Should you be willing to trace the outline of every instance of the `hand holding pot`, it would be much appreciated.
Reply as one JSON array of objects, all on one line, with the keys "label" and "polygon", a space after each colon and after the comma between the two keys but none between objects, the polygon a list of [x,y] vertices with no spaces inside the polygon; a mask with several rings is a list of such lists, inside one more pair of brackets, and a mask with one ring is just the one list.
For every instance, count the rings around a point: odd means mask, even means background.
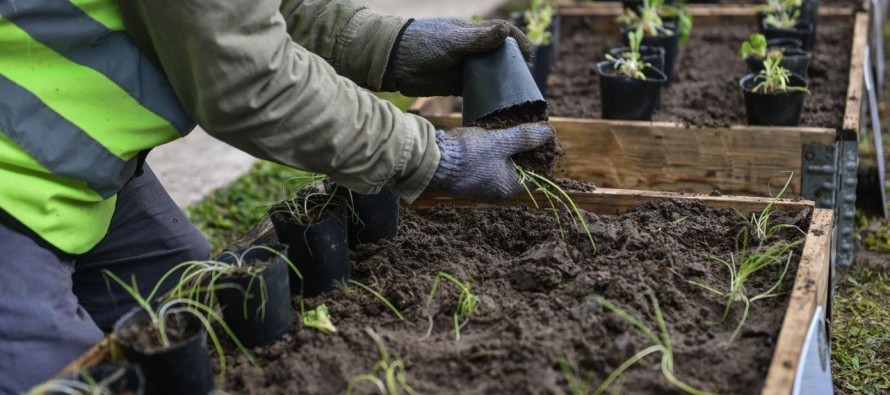
[{"label": "hand holding pot", "polygon": [[393,50],[395,53],[387,69],[384,79],[383,90],[398,91],[409,96],[439,96],[460,95],[463,88],[462,80],[463,58],[469,55],[491,51],[501,46],[507,37],[513,37],[518,43],[523,55],[527,60],[531,55],[533,45],[521,30],[505,21],[493,20],[476,23],[469,21],[452,18],[424,18],[410,22]]},{"label": "hand holding pot", "polygon": [[436,141],[441,153],[441,159],[430,185],[450,195],[491,202],[500,201],[514,197],[526,190],[519,182],[517,171],[511,159],[512,155],[537,148],[555,137],[551,125],[546,122],[523,124],[502,130],[490,130],[474,127],[457,128],[447,131],[436,131]]}]

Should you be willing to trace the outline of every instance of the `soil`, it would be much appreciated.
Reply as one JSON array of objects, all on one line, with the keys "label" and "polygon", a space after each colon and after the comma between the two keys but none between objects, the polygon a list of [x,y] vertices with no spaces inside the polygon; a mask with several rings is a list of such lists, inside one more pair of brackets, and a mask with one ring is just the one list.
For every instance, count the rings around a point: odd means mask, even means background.
[{"label": "soil", "polygon": [[231,270],[227,273],[227,277],[232,278],[244,278],[257,275],[263,272],[277,261],[277,258],[264,261],[255,260],[250,262],[246,262],[244,266],[235,268]]},{"label": "soil", "polygon": [[299,216],[292,215],[284,209],[280,210],[273,209],[273,216],[275,216],[278,221],[293,224],[299,226],[306,226],[323,220],[335,212],[340,207],[335,204],[330,204],[328,205],[311,207],[306,214],[299,214]]},{"label": "soil", "polygon": [[[522,104],[497,111],[478,120],[472,126],[480,127],[491,130],[507,128],[521,124],[548,121],[547,110],[547,103],[536,101]],[[513,161],[524,169],[549,178],[553,178],[553,171],[559,158],[562,154],[562,150],[554,137],[537,149],[520,153],[512,156]]]},{"label": "soil", "polygon": [[591,182],[581,180],[577,180],[568,178],[558,178],[553,181],[565,191],[580,192],[594,192],[597,188],[595,184]]},{"label": "soil", "polygon": [[[687,46],[683,48],[670,87],[663,90],[661,109],[655,113],[652,120],[678,122],[696,126],[723,127],[746,124],[744,99],[738,84],[739,79],[748,73],[748,67],[737,56],[738,46],[757,30],[752,24],[714,27],[694,27]],[[600,92],[596,64],[609,49],[623,46],[619,36],[594,35],[589,29],[581,28],[575,31],[564,31],[560,47],[560,60],[553,66],[547,98],[551,116],[586,118],[601,118]],[[836,128],[842,127],[846,100],[850,59],[849,46],[852,39],[852,24],[835,21],[822,21],[819,25],[816,44],[808,75],[812,94],[806,99],[800,125]],[[573,25],[590,26],[590,22]]]},{"label": "soil", "polygon": [[[726,324],[713,324],[723,313],[725,300],[688,282],[698,281],[724,290],[728,285],[728,272],[713,256],[727,258],[735,248],[735,237],[747,224],[735,211],[706,208],[697,202],[665,201],[640,206],[621,216],[586,215],[596,246],[595,253],[586,237],[567,227],[565,239],[553,214],[524,207],[458,208],[443,204],[421,215],[403,209],[398,237],[380,243],[363,245],[352,252],[353,278],[382,292],[406,318],[402,321],[370,294],[356,287],[339,289],[305,301],[309,309],[325,303],[338,332],[326,335],[298,324],[280,341],[251,351],[265,370],[259,372],[241,355],[229,350],[229,372],[223,389],[237,394],[317,394],[344,393],[351,378],[370,371],[381,356],[365,329],[371,328],[381,335],[393,361],[397,358],[405,363],[407,383],[420,394],[555,394],[568,392],[568,384],[558,361],[563,358],[585,379],[589,374],[596,385],[629,357],[652,344],[641,332],[594,301],[591,296],[601,295],[654,328],[656,320],[645,291],[655,293],[663,310],[674,349],[676,375],[686,383],[708,391],[743,394],[760,393],[787,305],[787,295],[755,302],[740,337],[731,346],[724,345],[741,316],[741,305],[734,305]],[[622,394],[674,394],[680,392],[669,386],[657,368],[661,357],[650,354],[618,380]],[[428,306],[427,297],[435,277],[442,270],[472,284],[472,292],[480,298],[479,308],[462,329],[460,341],[454,341],[452,318],[459,292],[453,284],[445,283]],[[750,294],[766,291],[778,278],[778,268],[768,268],[752,277],[747,287]],[[773,213],[773,223],[794,224],[808,230],[809,210],[797,213]],[[786,229],[765,244],[785,242],[803,237],[796,230]],[[796,271],[794,263],[781,288],[790,289]],[[369,383],[362,383],[356,393],[377,393]],[[563,214],[559,223],[571,228],[572,219]],[[799,261],[799,247],[792,262]]]},{"label": "soil", "polygon": [[[169,348],[174,348],[191,338],[199,329],[198,323],[193,319],[186,318],[180,314],[168,317],[166,322],[167,336],[171,345],[168,347],[163,346],[158,338],[157,328],[151,325],[147,320],[135,323],[128,327],[123,328],[116,334],[122,343],[126,344],[141,352],[148,353],[157,353]],[[172,317],[183,317],[183,319],[176,319]]]}]

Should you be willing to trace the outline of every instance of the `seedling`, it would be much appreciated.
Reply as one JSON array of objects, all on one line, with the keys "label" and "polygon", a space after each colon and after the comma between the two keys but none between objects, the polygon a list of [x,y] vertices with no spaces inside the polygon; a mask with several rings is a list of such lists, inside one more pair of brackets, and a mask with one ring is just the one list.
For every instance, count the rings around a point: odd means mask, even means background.
[{"label": "seedling", "polygon": [[[674,34],[673,30],[665,28],[661,15],[661,11],[664,4],[664,0],[644,0],[644,4],[638,12],[632,9],[626,9],[624,15],[618,17],[618,22],[626,26],[637,28],[642,28],[642,31],[645,36],[668,36]],[[682,23],[686,25],[687,29],[691,28],[691,20],[688,13]],[[680,13],[678,16],[678,30],[681,26],[681,21],[683,18]],[[688,29],[686,33],[688,36]]]},{"label": "seedling", "polygon": [[697,389],[676,378],[674,371],[674,358],[670,335],[664,317],[654,293],[647,292],[657,319],[658,331],[646,325],[640,320],[618,307],[608,300],[600,296],[595,296],[593,300],[613,312],[645,334],[654,344],[642,350],[627,360],[611,373],[606,379],[592,394],[597,395],[603,394],[619,376],[632,366],[650,354],[658,353],[662,356],[660,365],[663,376],[670,384],[687,393],[695,395],[712,395],[712,393]]},{"label": "seedling", "polygon": [[793,10],[793,9],[802,5],[802,0],[767,0],[765,4],[755,6],[755,11],[765,14],[771,14],[784,12],[788,10]]},{"label": "seedling", "polygon": [[529,39],[532,43],[538,46],[545,46],[550,44],[552,36],[548,30],[552,23],[554,12],[554,7],[551,0],[531,0],[528,8],[524,13],[524,17],[526,24],[526,32]]},{"label": "seedling", "polygon": [[[789,244],[778,243],[761,252],[751,254],[743,250],[739,253],[740,257],[737,263],[735,255],[731,253],[729,260],[714,257],[712,258],[726,266],[730,275],[728,291],[722,291],[702,283],[690,280],[691,283],[727,299],[724,312],[719,323],[724,323],[733,304],[741,301],[744,305],[744,310],[741,318],[727,343],[732,344],[739,334],[747,319],[751,303],[761,299],[776,297],[782,294],[780,287],[787,273],[793,254],[793,249],[800,244],[801,240]],[[784,260],[784,265],[776,282],[766,291],[752,297],[748,297],[745,285],[753,275],[768,267],[782,263]],[[747,232],[743,232],[743,248],[747,248]]]},{"label": "seedling", "polygon": [[742,214],[737,211],[749,224],[753,231],[755,237],[761,244],[783,229],[795,229],[802,234],[806,234],[799,227],[789,224],[777,224],[771,226],[769,222],[775,205],[788,189],[793,178],[793,172],[789,172],[789,176],[781,191],[774,197],[769,202],[760,213],[752,213],[750,219],[747,218]]},{"label": "seedling", "polygon": [[382,294],[378,292],[366,285],[354,280],[350,279],[348,283],[358,286],[372,294],[376,298],[382,303],[390,309],[401,321],[405,321],[403,316],[396,307],[389,302]]},{"label": "seedling", "polygon": [[556,204],[557,202],[574,213],[577,220],[581,225],[592,247],[595,252],[596,246],[588,225],[584,216],[581,211],[566,191],[554,182],[547,178],[530,171],[525,170],[519,166],[514,164],[519,177],[519,182],[525,189],[536,208],[540,208],[534,193],[536,191],[541,192],[548,201],[552,209],[561,233],[565,238]]},{"label": "seedling", "polygon": [[797,23],[800,15],[800,10],[789,10],[787,9],[782,11],[770,13],[765,16],[763,22],[766,26],[784,30],[793,29]]},{"label": "seedling", "polygon": [[220,377],[225,378],[226,368],[225,355],[213,324],[218,324],[229,337],[240,351],[245,355],[250,363],[258,369],[261,369],[250,353],[237,338],[219,314],[215,312],[213,308],[198,301],[174,295],[160,301],[155,308],[151,302],[159,290],[163,281],[159,281],[147,297],[143,298],[140,293],[134,275],[131,279],[133,285],[129,285],[109,270],[103,270],[104,274],[120,285],[137,303],[148,315],[151,327],[155,328],[159,344],[166,349],[173,345],[170,339],[170,334],[180,338],[185,334],[176,332],[177,328],[181,328],[185,325],[171,325],[171,322],[182,323],[183,315],[191,315],[201,323],[211,340],[220,362]]},{"label": "seedling", "polygon": [[789,86],[791,72],[780,65],[783,57],[782,53],[774,56],[769,56],[763,59],[764,69],[759,72],[754,78],[754,82],[758,83],[750,90],[755,93],[772,94],[782,93],[790,90],[804,92],[808,94],[810,93],[806,87],[800,86]]},{"label": "seedling", "polygon": [[[369,372],[357,376],[350,379],[346,391],[347,395],[352,394],[358,384],[364,382],[368,382],[372,384],[376,387],[380,394],[387,395],[398,395],[404,392],[410,395],[416,395],[417,393],[412,387],[408,385],[404,362],[397,355],[392,361],[381,336],[367,326],[365,330],[377,346],[380,358],[373,366]],[[383,378],[377,376],[382,372]]]},{"label": "seedling", "polygon": [[101,380],[97,381],[91,376],[85,372],[79,372],[80,380],[70,379],[54,379],[40,385],[28,391],[25,395],[43,395],[50,392],[72,395],[114,395],[115,391],[110,388],[116,381],[124,376],[126,372],[125,368],[121,367]]},{"label": "seedling", "polygon": [[751,57],[755,59],[764,59],[768,56],[774,58],[783,54],[781,51],[769,51],[768,48],[766,36],[756,33],[750,36],[749,40],[743,42],[739,52],[740,57],[744,60],[746,60]]},{"label": "seedling", "polygon": [[318,330],[326,334],[330,334],[337,331],[331,320],[327,307],[323,304],[315,308],[316,309],[306,311],[303,306],[301,301],[302,321],[304,325]]},{"label": "seedling", "polygon": [[623,54],[620,58],[615,58],[610,54],[606,54],[606,58],[613,62],[614,69],[620,74],[633,79],[646,80],[647,78],[643,71],[646,67],[653,67],[649,63],[642,61],[639,49],[643,38],[642,27],[638,27],[636,31],[629,32],[628,34],[631,51]]},{"label": "seedling", "polygon": [[[455,337],[455,341],[460,341],[460,330],[465,326],[469,319],[469,317],[475,313],[479,300],[478,296],[474,295],[471,290],[471,285],[461,281],[449,274],[444,272],[438,272],[436,276],[430,293],[428,299],[428,305],[431,305],[434,296],[442,279],[446,280],[457,286],[461,290],[458,300],[456,308],[453,314],[453,321]],[[427,337],[431,333],[432,324],[428,330]],[[463,322],[460,321],[464,318]]]}]

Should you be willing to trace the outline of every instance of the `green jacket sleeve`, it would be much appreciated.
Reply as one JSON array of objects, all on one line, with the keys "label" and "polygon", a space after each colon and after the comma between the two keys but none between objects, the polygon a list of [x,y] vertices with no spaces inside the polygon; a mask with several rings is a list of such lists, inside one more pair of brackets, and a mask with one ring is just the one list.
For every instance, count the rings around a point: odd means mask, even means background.
[{"label": "green jacket sleeve", "polygon": [[362,86],[376,91],[380,90],[392,49],[400,32],[408,21],[404,18],[373,13],[363,2],[352,0],[284,0],[280,9],[286,21],[291,38],[300,45],[323,58],[334,67],[337,72]]},{"label": "green jacket sleeve", "polygon": [[[386,184],[408,202],[414,200],[430,181],[439,161],[433,126],[421,118],[403,112],[339,75],[329,63],[292,40],[277,0],[238,1],[224,0],[139,0],[120,2],[129,30],[131,24],[144,31],[143,47],[152,48],[184,107],[208,133],[259,158],[310,171],[322,173],[360,193],[375,193]],[[391,48],[392,44],[369,44],[371,40],[358,45],[347,39],[338,44],[336,37],[354,31],[361,35],[368,24],[383,23],[364,20],[367,10],[359,9],[347,18],[314,18],[310,34],[298,34],[316,51],[330,56],[336,66],[338,57],[349,58],[355,44],[371,52]],[[386,65],[357,66],[342,60],[339,66],[354,76],[364,73],[372,86]],[[306,1],[307,12],[320,15],[336,10]]]}]

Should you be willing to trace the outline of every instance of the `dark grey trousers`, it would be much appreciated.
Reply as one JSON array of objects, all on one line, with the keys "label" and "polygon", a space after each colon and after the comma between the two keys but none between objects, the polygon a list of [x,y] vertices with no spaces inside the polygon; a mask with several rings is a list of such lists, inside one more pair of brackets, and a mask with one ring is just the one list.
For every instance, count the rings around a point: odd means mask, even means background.
[{"label": "dark grey trousers", "polygon": [[47,379],[103,338],[103,331],[109,331],[115,320],[135,306],[131,298],[115,282],[106,282],[101,270],[107,269],[129,282],[131,275],[135,275],[141,292],[148,293],[163,274],[176,264],[190,260],[207,259],[210,255],[208,242],[170,198],[150,169],[145,165],[143,174],[130,181],[119,194],[114,215],[107,235],[95,248],[83,255],[72,258],[61,258],[25,235],[0,224],[0,394],[18,394]]}]

